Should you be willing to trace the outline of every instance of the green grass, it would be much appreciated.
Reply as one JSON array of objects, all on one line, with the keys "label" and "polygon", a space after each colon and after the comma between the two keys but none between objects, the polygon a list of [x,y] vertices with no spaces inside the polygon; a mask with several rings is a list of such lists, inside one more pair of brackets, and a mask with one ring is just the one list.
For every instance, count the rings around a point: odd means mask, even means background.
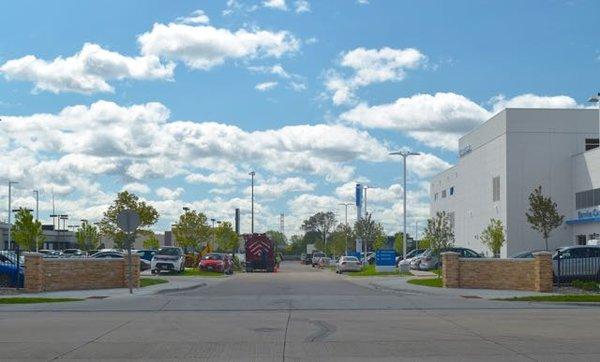
[{"label": "green grass", "polygon": [[0,300],[0,304],[23,304],[46,303],[69,302],[76,301],[81,301],[84,299],[74,298],[50,298],[28,297],[2,297]]},{"label": "green grass", "polygon": [[443,287],[443,283],[441,278],[420,278],[418,279],[411,279],[407,281],[408,283],[416,285],[432,287]]},{"label": "green grass", "polygon": [[543,302],[577,302],[596,303],[600,303],[600,295],[544,295],[542,296],[533,296],[517,297],[501,299],[495,299],[493,300],[512,301],[520,301]]},{"label": "green grass", "polygon": [[359,272],[346,272],[344,273],[350,276],[360,277],[371,276],[412,276],[412,273],[400,272],[397,270],[393,272],[377,272],[375,266],[373,265],[369,265],[365,267]]},{"label": "green grass", "polygon": [[224,274],[220,272],[208,271],[201,271],[197,268],[186,268],[184,273],[178,274],[175,275],[191,276],[212,277],[222,277],[225,275]]},{"label": "green grass", "polygon": [[140,278],[140,287],[146,287],[159,284],[168,283],[168,280],[164,279],[156,278]]}]

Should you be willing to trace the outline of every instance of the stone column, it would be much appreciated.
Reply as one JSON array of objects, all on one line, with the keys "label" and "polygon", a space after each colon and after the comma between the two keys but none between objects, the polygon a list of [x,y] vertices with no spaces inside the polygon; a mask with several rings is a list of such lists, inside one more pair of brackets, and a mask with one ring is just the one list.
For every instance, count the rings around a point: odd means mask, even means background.
[{"label": "stone column", "polygon": [[[134,288],[139,288],[140,270],[140,256],[132,253],[132,284]],[[125,255],[123,265],[124,265],[123,278],[123,287],[128,287],[128,276],[129,278],[128,269],[129,271],[128,264],[128,257],[129,256]]]},{"label": "stone column", "polygon": [[542,251],[533,254],[534,256],[535,283],[534,287],[536,291],[541,292],[553,292],[553,272],[552,257],[552,253],[547,251]]},{"label": "stone column", "polygon": [[35,253],[26,253],[24,257],[25,262],[24,269],[24,287],[25,291],[33,293],[40,292],[44,291],[44,285],[43,265],[44,261],[41,254]]},{"label": "stone column", "polygon": [[442,270],[443,286],[446,288],[460,288],[460,274],[459,257],[459,253],[453,252],[445,252],[441,254],[442,260]]}]

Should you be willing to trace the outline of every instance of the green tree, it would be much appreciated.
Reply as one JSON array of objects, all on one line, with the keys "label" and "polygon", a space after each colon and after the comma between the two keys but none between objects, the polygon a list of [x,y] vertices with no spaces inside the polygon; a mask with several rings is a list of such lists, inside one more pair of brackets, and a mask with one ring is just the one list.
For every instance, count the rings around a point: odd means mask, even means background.
[{"label": "green tree", "polygon": [[303,222],[301,229],[306,232],[315,232],[319,234],[321,238],[323,251],[326,252],[327,244],[327,238],[332,230],[336,224],[336,220],[334,212],[328,211],[330,212],[319,212],[311,216]]},{"label": "green tree", "polygon": [[233,228],[231,222],[222,222],[215,228],[215,232],[217,244],[220,250],[226,252],[233,252],[239,248],[240,243],[239,238],[237,234]]},{"label": "green tree", "polygon": [[480,241],[490,249],[495,258],[499,258],[501,249],[505,242],[505,237],[503,225],[501,221],[496,219],[491,219],[487,227],[484,229],[479,237]]},{"label": "green tree", "polygon": [[124,250],[126,234],[119,229],[117,225],[117,215],[124,210],[130,209],[136,212],[140,218],[140,224],[134,235],[141,234],[149,235],[153,232],[147,228],[158,221],[159,215],[157,211],[154,207],[139,199],[139,197],[127,191],[124,191],[117,194],[117,197],[107,211],[104,212],[103,218],[100,222],[99,226],[100,230],[100,234],[112,239],[116,248]]},{"label": "green tree", "polygon": [[203,213],[192,210],[187,210],[179,217],[179,221],[172,227],[173,234],[179,246],[185,248],[191,248],[196,250],[200,249],[202,243],[206,243],[212,241],[212,229],[207,222],[207,218]]},{"label": "green tree", "polygon": [[364,217],[357,221],[354,228],[356,236],[361,239],[366,246],[366,250],[369,251],[369,245],[373,246],[374,243],[378,237],[378,236],[383,235],[383,226],[379,223],[375,222],[372,218],[372,214],[367,213]]},{"label": "green tree", "polygon": [[432,249],[437,250],[453,246],[454,240],[454,233],[449,216],[445,211],[437,212],[435,216],[427,220],[427,225],[425,229],[424,239],[428,240]]},{"label": "green tree", "polygon": [[79,249],[87,251],[97,250],[99,246],[100,237],[97,227],[85,221],[81,225],[79,229],[75,234],[78,246]]},{"label": "green tree", "polygon": [[548,250],[548,239],[550,236],[552,231],[561,225],[564,220],[564,215],[559,215],[557,205],[550,197],[545,197],[542,193],[542,187],[538,185],[529,196],[529,208],[525,214],[528,222],[531,226],[531,228],[541,233],[545,243],[545,249]]},{"label": "green tree", "polygon": [[160,242],[158,238],[153,234],[143,241],[143,248],[145,249],[156,250],[160,248]]},{"label": "green tree", "polygon": [[11,237],[21,250],[35,251],[37,242],[37,247],[41,247],[44,241],[44,237],[42,231],[42,225],[40,221],[34,219],[32,214],[28,209],[20,208],[17,212],[15,218],[15,222],[12,227]]},{"label": "green tree", "polygon": [[286,248],[287,244],[287,238],[284,234],[279,231],[271,230],[270,230],[266,232],[266,233],[269,238],[274,241],[276,245],[279,250],[283,250]]}]

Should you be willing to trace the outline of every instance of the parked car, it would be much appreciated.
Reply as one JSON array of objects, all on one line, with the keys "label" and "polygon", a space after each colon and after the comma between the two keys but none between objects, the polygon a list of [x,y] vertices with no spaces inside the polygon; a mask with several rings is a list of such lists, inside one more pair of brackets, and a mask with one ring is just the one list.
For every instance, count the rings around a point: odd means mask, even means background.
[{"label": "parked car", "polygon": [[322,252],[320,252],[314,251],[311,258],[311,263],[312,267],[314,267],[318,266],[319,258],[327,256]]},{"label": "parked car", "polygon": [[233,264],[231,256],[229,254],[217,253],[210,253],[201,258],[199,265],[199,269],[203,271],[212,271],[221,272],[227,274],[233,274]]},{"label": "parked car", "polygon": [[450,248],[443,248],[438,251],[434,251],[429,249],[421,255],[419,264],[418,265],[418,269],[423,270],[432,270],[437,269],[441,267],[442,263],[441,253],[450,251],[460,253],[459,257],[464,258],[481,258],[482,256],[471,249],[459,247],[452,247]]},{"label": "parked car", "polygon": [[151,261],[151,272],[154,274],[159,274],[162,270],[181,272],[185,271],[185,256],[182,249],[178,247],[165,247],[158,250],[153,257]]},{"label": "parked car", "polygon": [[82,257],[86,255],[85,252],[79,249],[66,249],[62,251],[62,256],[65,257]]},{"label": "parked car", "polygon": [[[585,280],[600,280],[600,246],[582,245],[574,245],[557,249],[557,251],[553,256],[553,271],[555,281],[560,274],[560,281],[570,281],[578,279]],[[560,258],[560,272],[559,269],[559,256]]]},{"label": "parked car", "polygon": [[15,253],[11,251],[0,251],[0,287],[15,287],[22,288],[24,280],[24,260],[23,256],[19,257],[19,264],[17,267],[17,258]]},{"label": "parked car", "polygon": [[156,250],[138,250],[134,251],[139,255],[140,255],[140,259],[145,260],[149,262],[151,262],[152,259],[156,252]]},{"label": "parked car", "polygon": [[357,257],[353,256],[341,256],[336,264],[336,273],[340,274],[344,272],[353,271],[358,271],[362,270],[362,263]]},{"label": "parked car", "polygon": [[[127,253],[125,253],[117,251],[101,251],[91,255],[91,258],[102,259],[121,259],[127,257]],[[144,271],[147,270],[151,268],[151,263],[148,261],[144,259],[140,258],[140,271]]]}]

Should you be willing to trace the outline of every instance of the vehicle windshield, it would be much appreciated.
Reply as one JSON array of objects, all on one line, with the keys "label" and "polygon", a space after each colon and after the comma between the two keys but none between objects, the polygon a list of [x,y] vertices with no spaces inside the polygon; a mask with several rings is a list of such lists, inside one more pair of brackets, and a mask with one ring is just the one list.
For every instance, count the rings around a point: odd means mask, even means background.
[{"label": "vehicle windshield", "polygon": [[180,255],[181,251],[177,248],[162,248],[164,249],[160,249],[157,253],[159,255],[167,255],[176,256]]},{"label": "vehicle windshield", "polygon": [[223,258],[223,256],[219,254],[209,254],[203,257],[204,260],[222,260]]}]

